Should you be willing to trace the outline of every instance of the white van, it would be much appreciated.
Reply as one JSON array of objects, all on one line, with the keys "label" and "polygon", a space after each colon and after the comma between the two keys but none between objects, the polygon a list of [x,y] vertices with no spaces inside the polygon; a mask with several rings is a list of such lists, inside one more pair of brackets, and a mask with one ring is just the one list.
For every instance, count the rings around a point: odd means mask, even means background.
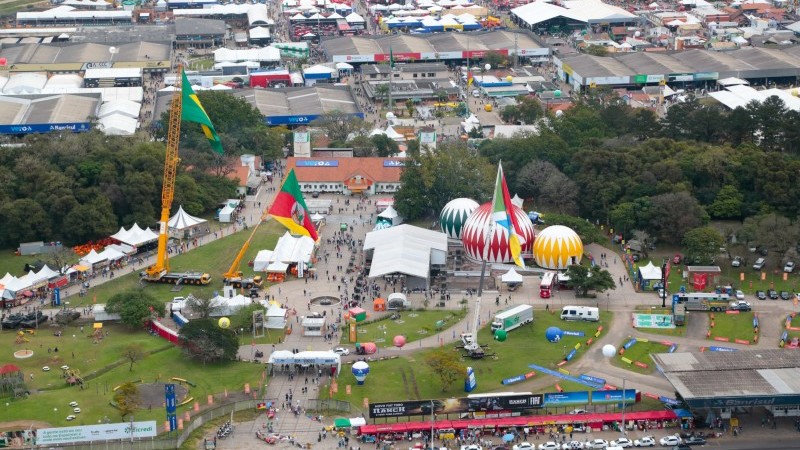
[{"label": "white van", "polygon": [[597,307],[575,306],[563,306],[560,318],[563,320],[572,320],[595,321],[599,321],[599,310]]}]

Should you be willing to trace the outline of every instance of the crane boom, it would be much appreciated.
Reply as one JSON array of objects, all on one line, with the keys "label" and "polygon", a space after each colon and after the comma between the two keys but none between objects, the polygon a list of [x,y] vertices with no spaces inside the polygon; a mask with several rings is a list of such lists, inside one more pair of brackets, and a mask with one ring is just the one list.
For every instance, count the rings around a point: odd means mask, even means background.
[{"label": "crane boom", "polygon": [[[162,189],[162,205],[159,223],[159,231],[157,257],[156,262],[145,270],[147,278],[153,280],[158,280],[169,272],[169,262],[167,252],[168,230],[168,223],[173,200],[177,167],[180,160],[178,154],[182,109],[181,77],[177,76],[175,84],[175,89],[171,103]],[[182,68],[179,64],[177,71],[181,73]]]},{"label": "crane boom", "polygon": [[[240,269],[241,261],[249,247],[252,240],[256,232],[260,226],[266,219],[269,215],[268,208],[265,208],[259,220],[259,221],[253,229],[250,235],[243,245],[227,272],[223,276],[223,282],[228,283],[237,280],[242,283],[242,273]],[[260,277],[259,279],[255,285],[260,285]]]}]

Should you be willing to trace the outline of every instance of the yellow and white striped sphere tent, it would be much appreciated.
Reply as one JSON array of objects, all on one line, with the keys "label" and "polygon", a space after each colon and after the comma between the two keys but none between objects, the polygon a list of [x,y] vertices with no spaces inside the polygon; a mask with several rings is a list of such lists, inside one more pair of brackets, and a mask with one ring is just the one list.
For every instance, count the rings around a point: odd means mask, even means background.
[{"label": "yellow and white striped sphere tent", "polygon": [[536,262],[539,266],[547,269],[556,270],[566,269],[569,265],[580,263],[583,253],[583,247],[582,242],[577,233],[570,228],[560,225],[552,225],[541,231],[536,237],[533,248],[533,252]]}]

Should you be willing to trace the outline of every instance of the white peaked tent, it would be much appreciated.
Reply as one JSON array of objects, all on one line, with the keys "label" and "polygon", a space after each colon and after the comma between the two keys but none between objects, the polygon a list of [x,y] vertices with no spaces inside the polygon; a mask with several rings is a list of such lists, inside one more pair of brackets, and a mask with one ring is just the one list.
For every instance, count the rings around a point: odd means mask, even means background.
[{"label": "white peaked tent", "polygon": [[662,277],[662,272],[661,268],[656,266],[650,261],[647,265],[639,268],[640,280],[660,280]]},{"label": "white peaked tent", "polygon": [[391,220],[392,225],[397,225],[403,223],[403,218],[399,214],[392,206],[389,206],[377,216],[381,218]]},{"label": "white peaked tent", "polygon": [[254,272],[262,272],[266,270],[270,263],[274,251],[268,250],[260,250],[254,259],[253,268]]},{"label": "white peaked tent", "polygon": [[135,247],[149,243],[154,242],[158,239],[158,235],[148,228],[143,229],[136,223],[129,229],[125,230],[122,226],[118,232],[110,237],[128,245]]},{"label": "white peaked tent", "polygon": [[199,232],[202,228],[207,226],[208,222],[207,220],[195,217],[185,212],[181,205],[176,213],[168,220],[168,228],[171,235],[176,236],[188,237]]},{"label": "white peaked tent", "polygon": [[241,309],[252,304],[252,299],[243,295],[236,295],[235,297],[229,298],[221,296],[214,297],[211,301],[211,303],[214,309],[210,316],[215,317],[229,316],[234,314]]},{"label": "white peaked tent", "polygon": [[505,283],[520,283],[523,281],[523,277],[512,267],[510,270],[501,276],[501,281]]},{"label": "white peaked tent", "polygon": [[386,136],[395,141],[405,141],[405,137],[401,134],[396,131],[390,124],[386,129],[385,132]]},{"label": "white peaked tent", "polygon": [[285,273],[291,263],[308,263],[314,250],[315,242],[310,237],[304,236],[293,236],[287,231],[277,242],[274,250],[260,250],[254,260],[253,270],[257,272],[266,272]]},{"label": "white peaked tent", "polygon": [[321,214],[317,213],[315,213],[311,216],[311,220],[314,222],[318,222],[324,220],[325,218],[326,217]]},{"label": "white peaked tent", "polygon": [[5,285],[12,281],[13,280],[17,278],[15,277],[9,273],[7,273],[1,278],[0,279],[0,285]]},{"label": "white peaked tent", "polygon": [[274,329],[281,329],[285,328],[287,320],[287,309],[282,308],[279,306],[274,304],[270,304],[267,310],[267,316],[264,325],[265,328]]},{"label": "white peaked tent", "polygon": [[522,208],[523,206],[524,200],[517,195],[519,194],[515,194],[513,198],[511,199],[511,203],[519,208]]}]

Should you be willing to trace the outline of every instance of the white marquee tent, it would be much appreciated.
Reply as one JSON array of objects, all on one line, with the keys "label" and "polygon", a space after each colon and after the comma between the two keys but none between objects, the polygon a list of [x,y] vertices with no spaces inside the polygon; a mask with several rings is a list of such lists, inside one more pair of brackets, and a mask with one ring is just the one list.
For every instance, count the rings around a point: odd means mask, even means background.
[{"label": "white marquee tent", "polygon": [[237,295],[231,298],[218,295],[211,300],[211,304],[214,308],[214,309],[210,316],[217,317],[229,316],[234,314],[241,309],[252,304],[252,298],[242,295]]},{"label": "white marquee tent", "polygon": [[377,216],[380,218],[387,219],[391,221],[393,226],[401,224],[403,221],[403,219],[395,209],[390,205],[382,212]]},{"label": "white marquee tent", "polygon": [[268,360],[268,364],[277,365],[287,364],[310,365],[326,365],[337,366],[336,375],[338,376],[341,370],[341,357],[332,351],[305,351],[296,353],[286,350],[278,350],[271,353]]},{"label": "white marquee tent", "polygon": [[136,223],[129,229],[125,230],[122,226],[118,232],[110,237],[115,239],[123,243],[136,247],[157,241],[158,235],[148,228],[143,229]]},{"label": "white marquee tent", "polygon": [[407,282],[412,287],[428,287],[431,264],[440,265],[445,263],[447,248],[447,234],[405,224],[390,228],[367,233],[364,243],[364,251],[373,251],[372,262],[369,277],[374,278],[394,274],[402,274],[424,280],[424,284]]},{"label": "white marquee tent", "polygon": [[204,219],[195,217],[185,212],[181,205],[176,213],[168,220],[168,228],[171,235],[178,237],[187,237],[198,232],[202,227],[207,226],[208,221]]}]

